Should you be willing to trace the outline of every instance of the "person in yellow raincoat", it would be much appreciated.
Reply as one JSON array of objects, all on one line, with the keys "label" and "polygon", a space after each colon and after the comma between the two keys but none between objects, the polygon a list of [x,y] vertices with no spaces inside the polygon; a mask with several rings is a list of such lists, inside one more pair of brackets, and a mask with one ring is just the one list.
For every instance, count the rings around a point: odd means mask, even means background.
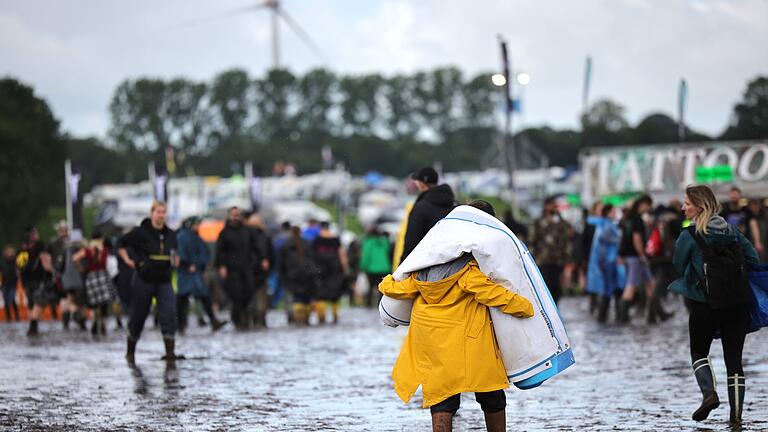
[{"label": "person in yellow raincoat", "polygon": [[[423,408],[431,407],[433,430],[451,430],[452,419],[460,404],[460,393],[473,391],[484,412],[487,430],[505,430],[505,401],[504,391],[509,385],[494,334],[488,307],[497,307],[503,312],[522,318],[534,316],[533,306],[527,299],[493,282],[481,272],[471,254],[465,254],[456,260],[422,270],[397,283],[390,274],[378,285],[381,293],[392,298],[414,300],[409,331],[392,373],[396,394],[407,403],[421,384],[423,395]],[[471,204],[493,215],[493,208],[486,201],[476,201]]]}]

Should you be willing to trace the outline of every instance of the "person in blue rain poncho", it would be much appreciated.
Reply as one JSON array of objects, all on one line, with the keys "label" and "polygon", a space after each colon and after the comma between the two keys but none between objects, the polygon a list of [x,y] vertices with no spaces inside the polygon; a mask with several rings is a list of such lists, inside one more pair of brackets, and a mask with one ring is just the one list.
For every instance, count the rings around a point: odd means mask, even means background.
[{"label": "person in blue rain poncho", "polygon": [[619,265],[618,248],[621,232],[615,222],[616,210],[612,204],[607,204],[602,208],[600,216],[590,216],[587,222],[595,226],[595,231],[591,247],[590,257],[587,270],[587,291],[591,294],[597,295],[599,299],[598,306],[598,321],[604,323],[607,319],[611,298],[615,298],[617,306],[620,299],[624,282],[624,271],[623,266]]}]

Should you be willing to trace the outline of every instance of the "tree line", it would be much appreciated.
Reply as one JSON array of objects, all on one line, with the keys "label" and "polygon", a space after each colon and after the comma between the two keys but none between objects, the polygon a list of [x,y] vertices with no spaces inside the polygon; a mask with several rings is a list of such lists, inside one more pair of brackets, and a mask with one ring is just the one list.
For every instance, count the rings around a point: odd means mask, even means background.
[{"label": "tree line", "polygon": [[[42,218],[49,207],[63,204],[63,161],[70,157],[83,167],[81,190],[88,191],[95,184],[146,180],[148,162],[166,158],[165,150],[171,148],[177,175],[229,175],[242,172],[242,163],[249,160],[268,173],[275,160],[290,161],[302,172],[312,172],[322,168],[321,149],[326,147],[356,175],[372,169],[390,175],[402,176],[424,165],[440,161],[446,171],[481,169],[500,165],[498,118],[502,98],[486,72],[467,78],[457,68],[440,68],[429,71],[387,77],[377,74],[342,76],[321,68],[297,77],[288,70],[272,70],[262,77],[251,77],[243,70],[224,71],[209,82],[197,82],[182,78],[166,80],[145,78],[126,80],[119,85],[110,102],[111,125],[106,140],[92,137],[74,137],[64,133],[46,101],[34,94],[34,89],[12,78],[0,79],[0,190],[4,191],[0,206],[0,241],[16,240],[25,225]],[[534,148],[548,157],[551,165],[576,166],[579,149],[586,147],[677,142],[677,122],[664,113],[653,113],[632,126],[626,119],[623,106],[605,98],[592,104],[582,118],[582,130],[535,127],[520,131],[514,136],[520,147]],[[735,105],[727,128],[718,138],[687,130],[686,141],[768,139],[768,77],[758,77],[748,83],[740,102]]]}]

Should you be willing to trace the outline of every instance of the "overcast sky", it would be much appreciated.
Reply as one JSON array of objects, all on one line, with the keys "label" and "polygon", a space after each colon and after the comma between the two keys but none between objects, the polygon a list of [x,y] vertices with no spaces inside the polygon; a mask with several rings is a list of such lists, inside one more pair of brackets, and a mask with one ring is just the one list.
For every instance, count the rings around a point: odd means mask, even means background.
[{"label": "overcast sky", "polygon": [[[749,79],[768,74],[768,0],[390,0],[282,0],[283,8],[306,30],[326,54],[322,59],[312,52],[283,24],[280,29],[283,64],[298,74],[322,65],[340,73],[380,72],[388,75],[453,64],[468,74],[499,68],[496,34],[502,33],[509,41],[515,70],[528,72],[533,77],[524,94],[524,113],[520,119],[527,126],[547,124],[556,127],[576,127],[579,112],[585,56],[594,58],[591,100],[607,96],[625,105],[631,123],[657,110],[675,116],[677,85],[684,76],[689,85],[688,125],[712,135],[724,130],[734,103],[739,99]],[[240,0],[29,0],[0,0],[0,75],[11,75],[29,84],[51,104],[65,131],[78,135],[105,135],[109,125],[108,103],[115,88],[123,79],[147,76],[167,78],[179,76],[205,81],[226,68],[241,67],[260,77],[271,64],[269,16],[265,10],[208,20],[230,10],[259,2]]]}]

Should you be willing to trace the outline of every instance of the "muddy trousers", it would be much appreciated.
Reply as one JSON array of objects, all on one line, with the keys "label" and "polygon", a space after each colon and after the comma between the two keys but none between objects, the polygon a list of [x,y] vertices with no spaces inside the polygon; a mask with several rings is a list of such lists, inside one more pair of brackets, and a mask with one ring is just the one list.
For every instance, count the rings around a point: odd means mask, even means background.
[{"label": "muddy trousers", "polygon": [[715,333],[719,328],[725,361],[728,377],[737,374],[743,377],[742,356],[748,321],[748,308],[747,304],[724,309],[714,310],[708,304],[689,300],[685,300],[690,310],[689,321],[689,329],[691,356],[692,362],[708,357],[710,349]]},{"label": "muddy trousers", "polygon": [[132,282],[132,291],[129,324],[128,322],[129,337],[135,341],[139,339],[143,330],[145,322],[151,310],[152,302],[153,297],[157,299],[158,317],[162,334],[165,339],[173,339],[176,332],[177,321],[176,300],[170,282],[162,283],[150,283],[144,281],[135,273]]}]

